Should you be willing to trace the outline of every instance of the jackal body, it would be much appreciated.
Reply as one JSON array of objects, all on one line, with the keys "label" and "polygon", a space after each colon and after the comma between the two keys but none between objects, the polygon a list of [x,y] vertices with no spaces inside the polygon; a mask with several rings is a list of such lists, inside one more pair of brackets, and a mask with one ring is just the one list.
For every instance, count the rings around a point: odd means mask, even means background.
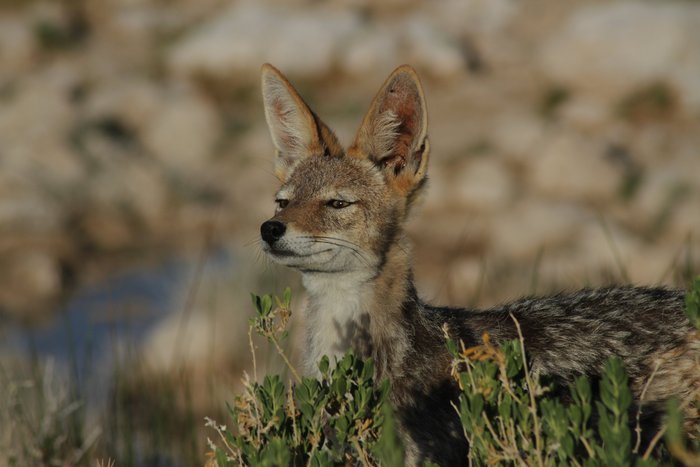
[{"label": "jackal body", "polygon": [[[653,418],[662,402],[673,394],[688,399],[700,390],[700,337],[684,315],[683,291],[658,288],[621,287],[589,290],[543,298],[528,298],[484,311],[434,307],[421,302],[414,287],[410,261],[410,246],[402,229],[412,204],[425,184],[429,150],[426,107],[420,82],[412,68],[403,65],[393,72],[376,95],[352,145],[345,151],[329,128],[308,107],[284,76],[270,64],[263,67],[262,83],[266,117],[277,152],[276,173],[282,184],[276,196],[277,212],[261,226],[264,249],[274,261],[301,271],[308,294],[306,362],[311,373],[322,355],[338,356],[350,349],[375,361],[377,377],[390,379],[390,397],[396,409],[410,461],[429,459],[444,465],[465,463],[467,445],[452,404],[459,392],[449,374],[450,364],[442,330],[445,325],[453,338],[475,346],[486,331],[496,343],[517,337],[513,316],[519,321],[534,372],[567,382],[581,374],[598,375],[607,357],[618,355],[625,363],[637,401],[653,372],[644,400],[645,414]],[[697,423],[697,413],[690,413],[689,423]]]}]

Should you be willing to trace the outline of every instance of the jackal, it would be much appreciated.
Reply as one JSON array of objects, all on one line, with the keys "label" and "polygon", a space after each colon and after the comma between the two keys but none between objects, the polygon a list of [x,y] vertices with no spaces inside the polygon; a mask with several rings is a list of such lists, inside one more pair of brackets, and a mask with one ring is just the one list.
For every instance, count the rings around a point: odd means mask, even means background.
[{"label": "jackal", "polygon": [[[276,150],[276,173],[282,185],[276,195],[276,214],[261,225],[262,247],[275,262],[300,270],[308,293],[306,359],[310,373],[322,355],[337,356],[352,348],[357,355],[374,358],[377,379],[389,378],[390,399],[395,408],[410,463],[428,459],[443,465],[465,464],[468,447],[452,403],[459,395],[450,374],[450,360],[442,330],[445,325],[453,338],[475,346],[486,331],[496,343],[518,337],[512,316],[519,322],[534,373],[567,382],[581,374],[596,376],[608,357],[615,355],[623,359],[637,403],[642,403],[652,430],[656,428],[663,401],[671,396],[695,397],[700,387],[700,336],[684,314],[684,292],[662,288],[618,287],[588,290],[542,298],[527,298],[485,310],[437,307],[421,302],[413,282],[409,243],[403,228],[412,205],[425,185],[429,152],[426,105],[420,81],[411,66],[400,66],[390,75],[370,105],[353,142],[346,150],[279,71],[267,63],[262,69],[262,90],[266,118]],[[688,423],[698,423],[697,412],[687,415]],[[639,399],[648,381],[643,402]]]}]

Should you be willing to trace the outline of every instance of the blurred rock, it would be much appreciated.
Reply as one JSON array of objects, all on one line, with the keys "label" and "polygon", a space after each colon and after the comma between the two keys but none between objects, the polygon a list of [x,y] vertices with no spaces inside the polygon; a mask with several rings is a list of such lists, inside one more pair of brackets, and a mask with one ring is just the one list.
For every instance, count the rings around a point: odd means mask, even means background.
[{"label": "blurred rock", "polygon": [[[161,226],[167,215],[166,208],[168,186],[162,174],[152,166],[138,162],[128,162],[119,164],[112,164],[108,169],[101,171],[93,181],[90,192],[90,197],[94,205],[92,209],[99,218],[102,212],[111,212],[110,217],[115,218],[104,227],[109,231],[117,231],[114,227],[108,226],[114,222],[123,224],[128,229],[129,222],[135,222],[149,230],[154,230]],[[131,235],[127,238],[134,240]]]},{"label": "blurred rock", "polygon": [[616,197],[620,188],[621,178],[616,167],[605,156],[604,146],[580,135],[566,132],[554,135],[545,140],[537,152],[533,155],[529,171],[529,182],[534,190],[544,195],[557,199],[566,199],[596,203],[610,202]]},{"label": "blurred rock", "polygon": [[[428,212],[438,212],[444,208],[446,204],[452,204],[453,198],[450,198],[454,188],[452,183],[448,182],[452,173],[444,164],[440,164],[429,162],[433,165],[429,167],[430,175],[426,189],[422,190],[419,197],[416,210]],[[443,182],[432,182],[439,180]],[[434,157],[432,154],[430,157]]]},{"label": "blurred rock", "polygon": [[633,284],[655,285],[662,284],[669,280],[670,276],[674,269],[675,263],[680,261],[680,265],[685,258],[678,258],[679,249],[668,245],[659,245],[641,244],[635,252],[626,259],[625,267],[630,279]]},{"label": "blurred rock", "polygon": [[339,57],[341,70],[352,76],[362,76],[378,74],[378,70],[383,70],[387,65],[393,63],[399,54],[399,42],[396,34],[388,28],[379,28],[366,25],[350,37]]},{"label": "blurred rock", "polygon": [[577,95],[573,97],[565,103],[563,105],[559,113],[562,121],[575,127],[584,130],[588,130],[599,131],[602,126],[609,125],[612,114],[609,104],[611,103],[597,99],[591,99],[586,96]]},{"label": "blurred rock", "polygon": [[143,138],[145,146],[161,161],[167,166],[184,174],[190,174],[207,168],[207,161],[211,158],[214,147],[221,134],[221,123],[217,114],[210,104],[203,97],[187,91],[169,96],[167,103],[144,130]]},{"label": "blurred rock", "polygon": [[124,218],[123,212],[112,206],[92,210],[83,217],[78,227],[80,231],[89,241],[92,246],[104,252],[115,251],[131,244],[135,241],[135,236],[136,232],[132,231],[132,227]]},{"label": "blurred rock", "polygon": [[242,3],[231,7],[215,18],[194,30],[175,45],[169,54],[169,64],[176,72],[189,76],[205,76],[234,84],[256,81],[261,63],[268,61],[292,77],[317,79],[329,75],[337,65],[344,71],[353,75],[370,72],[374,73],[399,64],[397,57],[401,55],[416,67],[438,78],[451,78],[464,69],[464,60],[458,43],[439,26],[422,15],[399,16],[394,22],[376,23],[371,20],[363,22],[358,14],[350,10],[320,8],[303,12],[278,6],[273,7],[262,4]]},{"label": "blurred rock", "polygon": [[507,206],[511,198],[513,187],[513,182],[505,167],[492,156],[476,157],[461,166],[451,184],[452,190],[447,199],[455,199],[460,206],[475,211],[487,212],[493,214]]},{"label": "blurred rock", "polygon": [[490,257],[497,258],[507,258],[511,260],[522,260],[528,258],[535,258],[542,249],[549,252],[573,243],[575,239],[574,235],[586,222],[590,222],[590,216],[584,211],[565,204],[530,199],[523,200],[512,209],[501,216],[496,217],[490,225],[491,232],[490,239]]},{"label": "blurred rock", "polygon": [[431,14],[439,21],[442,27],[454,35],[466,32],[472,33],[491,34],[500,32],[510,21],[520,5],[517,1],[509,0],[445,0],[436,3],[426,4],[424,14]]},{"label": "blurred rock", "polygon": [[100,83],[91,91],[89,100],[86,106],[86,113],[92,118],[97,119],[107,117],[118,118],[128,127],[137,130],[142,130],[155,120],[166,105],[166,93],[155,83],[144,79],[134,78],[122,78]]},{"label": "blurred rock", "polygon": [[61,227],[61,212],[56,202],[49,196],[40,194],[32,185],[5,174],[0,176],[0,229],[5,236],[10,234],[21,235],[29,233],[53,233]]},{"label": "blurred rock", "polygon": [[[667,224],[659,227],[660,232],[670,244],[676,245],[686,242],[697,240],[700,236],[700,190],[688,184],[685,184],[680,186],[676,186],[668,198],[669,205],[665,207],[667,211],[661,211],[657,218],[657,222],[665,220]],[[669,217],[666,219],[662,218],[665,214]]]},{"label": "blurred rock", "polygon": [[261,64],[268,61],[292,76],[309,78],[324,76],[331,71],[338,51],[358,25],[360,19],[351,11],[315,9],[304,12],[279,6],[275,7],[257,3],[243,3],[233,5],[200,26],[176,43],[170,52],[168,60],[170,67],[178,73],[190,76],[206,76],[234,83],[257,81]]},{"label": "blurred rock", "polygon": [[0,14],[0,86],[6,80],[20,73],[28,71],[34,62],[38,49],[35,37],[29,23],[23,16],[18,14],[9,15],[4,15]]},{"label": "blurred rock", "polygon": [[491,133],[488,140],[493,142],[494,149],[510,160],[527,164],[529,160],[535,158],[545,135],[545,127],[543,122],[534,115],[513,113],[502,116],[491,128]]},{"label": "blurred rock", "polygon": [[598,276],[607,271],[613,274],[616,279],[615,282],[625,282],[630,278],[629,269],[630,262],[633,257],[643,251],[645,247],[640,240],[608,220],[603,218],[599,220],[592,218],[585,225],[581,225],[577,232],[577,239],[574,250],[576,254],[572,259],[581,266],[581,270],[592,276]]},{"label": "blurred rock", "polygon": [[60,272],[57,262],[50,252],[38,249],[26,250],[9,254],[4,254],[0,260],[0,280],[4,286],[0,289],[0,310],[21,319],[25,319],[29,316],[43,312],[42,308],[53,303],[59,294],[61,285]]},{"label": "blurred rock", "polygon": [[477,290],[479,284],[485,273],[485,266],[483,261],[476,258],[462,258],[454,262],[449,269],[447,280],[451,282],[451,288],[460,298],[465,297]]},{"label": "blurred rock", "polygon": [[[209,315],[202,310],[194,310],[186,323],[187,327],[182,327],[185,323],[182,319],[181,313],[173,313],[155,329],[147,340],[143,350],[144,356],[150,367],[158,373],[174,370],[173,364],[186,368],[193,368],[217,356],[221,358],[221,354],[230,355],[234,340],[219,334],[217,340],[216,324]],[[238,340],[243,340],[244,332],[241,332]],[[211,351],[215,351],[219,355],[213,355]]]},{"label": "blurred rock", "polygon": [[[192,282],[184,281],[181,297],[173,301],[172,305],[175,310],[158,323],[149,333],[144,342],[141,351],[150,368],[157,373],[163,373],[176,369],[189,369],[213,367],[233,361],[241,363],[247,368],[250,358],[250,348],[247,334],[250,303],[240,299],[252,288],[253,277],[244,270],[237,267],[233,270],[216,270],[217,266],[211,265],[204,271],[195,294],[190,298],[187,293],[194,293],[188,288],[195,287]],[[185,306],[192,306],[186,311]]]},{"label": "blurred rock", "polygon": [[446,34],[439,28],[421,16],[415,16],[407,20],[402,26],[405,36],[405,42],[407,50],[406,55],[411,64],[436,78],[445,79],[456,77],[466,69],[464,58],[455,40]]},{"label": "blurred rock", "polygon": [[615,101],[641,88],[660,82],[667,82],[677,89],[684,105],[696,112],[700,104],[700,54],[696,53],[700,46],[700,5],[689,2],[656,2],[622,1],[584,6],[575,11],[559,31],[545,41],[541,54],[541,63],[546,76],[557,83],[594,96]]}]

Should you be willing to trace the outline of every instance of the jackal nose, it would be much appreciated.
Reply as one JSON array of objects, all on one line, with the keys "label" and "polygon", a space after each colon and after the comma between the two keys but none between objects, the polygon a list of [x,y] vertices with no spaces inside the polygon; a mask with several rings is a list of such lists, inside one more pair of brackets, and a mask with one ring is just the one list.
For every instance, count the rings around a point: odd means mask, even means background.
[{"label": "jackal nose", "polygon": [[278,240],[284,235],[286,231],[286,227],[284,223],[277,221],[271,220],[264,222],[261,226],[261,235],[264,241],[271,245]]}]

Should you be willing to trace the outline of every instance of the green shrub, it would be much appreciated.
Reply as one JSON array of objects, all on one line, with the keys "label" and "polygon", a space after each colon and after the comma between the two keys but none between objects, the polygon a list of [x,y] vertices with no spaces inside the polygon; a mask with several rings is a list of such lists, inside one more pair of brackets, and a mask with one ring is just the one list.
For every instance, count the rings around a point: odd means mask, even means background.
[{"label": "green shrub", "polygon": [[252,297],[257,316],[250,320],[251,329],[268,339],[281,354],[296,379],[296,384],[285,384],[279,375],[266,376],[261,384],[244,379],[244,391],[228,409],[236,427],[233,431],[208,419],[206,424],[217,431],[219,444],[210,443],[212,453],[210,463],[222,467],[230,465],[256,465],[260,466],[305,465],[315,466],[340,465],[356,462],[366,465],[403,465],[403,453],[394,429],[394,423],[388,404],[384,404],[388,388],[388,383],[375,385],[372,378],[374,367],[371,359],[362,361],[350,352],[332,366],[326,356],[319,363],[320,378],[300,378],[283,353],[280,340],[285,338],[291,295],[288,288],[281,299],[269,295]]},{"label": "green shrub", "polygon": [[[522,339],[494,346],[486,333],[482,344],[469,348],[446,337],[446,345],[453,358],[452,373],[462,391],[455,409],[459,415],[466,439],[470,442],[469,465],[610,466],[659,466],[658,453],[670,452],[676,462],[688,465],[700,465],[700,448],[683,438],[682,416],[677,402],[670,401],[667,426],[645,446],[642,442],[638,411],[630,409],[633,400],[626,373],[620,359],[610,359],[606,364],[595,395],[587,378],[581,376],[567,389],[540,381],[530,373]],[[373,384],[373,362],[347,354],[332,367],[325,356],[319,364],[320,378],[300,378],[283,353],[280,342],[286,335],[285,327],[290,314],[291,293],[286,289],[283,300],[270,296],[252,296],[257,315],[250,321],[251,329],[271,341],[289,367],[297,382],[285,384],[279,375],[266,376],[261,384],[244,379],[244,390],[229,409],[235,428],[231,430],[207,418],[207,425],[218,433],[217,443],[210,441],[209,466],[257,465],[262,466],[287,465],[380,465],[403,466],[404,456],[387,398],[388,383]],[[700,281],[698,277],[687,297],[687,314],[700,330]],[[636,423],[630,423],[630,416],[636,416]],[[560,397],[568,391],[569,398]]]},{"label": "green shrub", "polygon": [[[593,399],[591,385],[586,378],[580,376],[570,388],[571,403],[565,404],[551,394],[562,390],[552,385],[546,386],[530,376],[521,340],[511,341],[499,347],[492,346],[485,335],[483,344],[472,348],[458,350],[454,343],[447,341],[454,358],[454,368],[460,384],[459,412],[465,435],[470,444],[469,462],[474,465],[508,464],[513,465],[567,465],[614,466],[631,465],[632,458],[645,459],[649,456],[639,452],[640,443],[635,442],[629,427],[628,410],[633,400],[620,359],[611,359],[607,362],[599,386],[599,396]],[[598,422],[593,423],[592,414],[595,408]]]},{"label": "green shrub", "polygon": [[376,391],[372,384],[372,361],[363,361],[347,353],[334,370],[329,370],[329,359],[325,358],[320,362],[321,379],[303,378],[302,383],[291,386],[285,385],[277,375],[265,377],[262,384],[246,383],[244,393],[236,399],[230,411],[237,428],[235,433],[210,421],[210,426],[218,429],[224,447],[213,447],[218,465],[253,465],[268,466],[291,465],[309,465],[313,466],[345,464],[355,459],[366,465],[376,465],[383,457],[395,459],[400,458],[400,452],[392,447],[396,445],[395,441],[381,439],[382,429],[387,423],[388,415],[384,407],[387,385]]}]

